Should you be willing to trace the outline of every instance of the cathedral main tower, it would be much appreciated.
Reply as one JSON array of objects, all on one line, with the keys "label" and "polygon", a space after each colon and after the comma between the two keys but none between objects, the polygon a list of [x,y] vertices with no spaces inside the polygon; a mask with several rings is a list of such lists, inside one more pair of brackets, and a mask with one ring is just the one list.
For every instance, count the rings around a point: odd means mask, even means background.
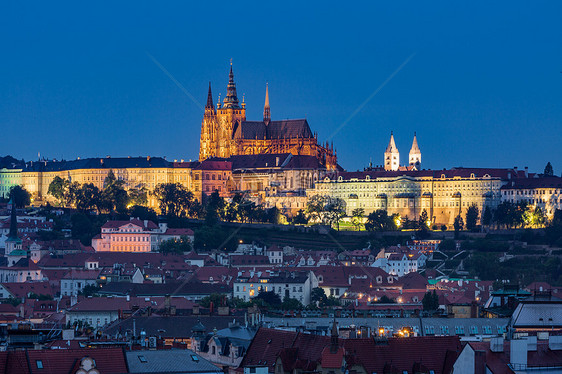
[{"label": "cathedral main tower", "polygon": [[236,153],[236,147],[232,137],[233,131],[235,124],[245,121],[246,117],[245,103],[239,104],[234,78],[232,62],[230,66],[229,81],[227,87],[227,94],[222,104],[220,102],[220,97],[215,110],[213,102],[210,82],[209,87],[207,102],[205,109],[201,130],[200,148],[199,161],[212,157],[228,158]]}]

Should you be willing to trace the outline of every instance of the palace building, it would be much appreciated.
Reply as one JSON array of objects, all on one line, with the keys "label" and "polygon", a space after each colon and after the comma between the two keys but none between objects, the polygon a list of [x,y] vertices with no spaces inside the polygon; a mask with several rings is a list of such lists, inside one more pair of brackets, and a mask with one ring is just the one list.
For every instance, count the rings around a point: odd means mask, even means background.
[{"label": "palace building", "polygon": [[277,154],[290,153],[294,155],[314,156],[327,170],[335,170],[337,166],[337,156],[333,144],[319,144],[317,134],[312,132],[306,119],[281,120],[277,121],[271,120],[271,109],[269,103],[268,86],[266,90],[263,120],[259,121],[247,121],[245,103],[239,103],[231,64],[226,96],[221,104],[220,100],[214,107],[210,83],[201,129],[199,162],[209,158],[227,158],[238,155]]}]

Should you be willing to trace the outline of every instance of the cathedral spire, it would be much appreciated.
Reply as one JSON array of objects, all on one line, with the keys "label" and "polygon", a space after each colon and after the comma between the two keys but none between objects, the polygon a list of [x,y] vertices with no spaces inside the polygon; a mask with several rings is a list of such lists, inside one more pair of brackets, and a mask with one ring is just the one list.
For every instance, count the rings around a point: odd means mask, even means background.
[{"label": "cathedral spire", "polygon": [[266,92],[265,96],[264,113],[263,112],[264,119],[263,119],[266,124],[269,124],[270,120],[271,122],[270,107],[269,100],[268,87],[268,83],[266,83]]},{"label": "cathedral spire", "polygon": [[389,143],[384,153],[384,166],[385,170],[390,171],[394,171],[398,170],[399,166],[399,152],[397,148],[394,139],[392,131]]},{"label": "cathedral spire", "polygon": [[409,153],[409,165],[411,166],[415,166],[418,170],[421,163],[421,151],[418,145],[417,139],[416,132],[414,132],[414,136],[412,146]]},{"label": "cathedral spire", "polygon": [[236,89],[236,85],[234,81],[234,77],[232,65],[232,61],[231,59],[230,65],[229,82],[227,86],[227,94],[224,100],[224,108],[233,108],[238,109],[239,107],[239,101],[238,101]]},{"label": "cathedral spire", "polygon": [[212,97],[211,82],[209,82],[209,87],[208,92],[207,103],[205,107],[205,109],[214,109],[213,101]]}]

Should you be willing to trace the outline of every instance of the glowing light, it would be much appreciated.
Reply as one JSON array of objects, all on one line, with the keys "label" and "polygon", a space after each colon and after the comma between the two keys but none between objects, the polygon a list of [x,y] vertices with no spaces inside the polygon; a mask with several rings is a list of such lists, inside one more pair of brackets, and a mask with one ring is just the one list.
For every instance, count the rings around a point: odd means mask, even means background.
[{"label": "glowing light", "polygon": [[383,328],[380,328],[379,330],[379,334],[380,336],[384,335],[385,331]]}]

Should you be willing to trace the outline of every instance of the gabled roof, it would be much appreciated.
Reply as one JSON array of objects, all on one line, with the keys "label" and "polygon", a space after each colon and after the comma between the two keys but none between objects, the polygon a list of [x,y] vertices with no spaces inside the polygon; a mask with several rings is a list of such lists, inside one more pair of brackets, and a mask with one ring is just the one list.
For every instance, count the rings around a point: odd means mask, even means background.
[{"label": "gabled roof", "polygon": [[[355,339],[341,339],[340,344],[346,351],[346,361],[351,364],[357,364],[363,366],[367,373],[382,373],[385,365],[391,364],[399,370],[411,372],[416,363],[421,364],[438,374],[450,372],[452,362],[447,357],[452,353],[456,356],[460,350],[460,342],[457,336],[445,336],[441,337],[415,337],[406,339],[394,338],[389,338],[386,344],[376,344],[375,340],[367,338]],[[256,334],[240,366],[242,367],[263,365],[269,368],[272,373],[276,358],[281,357],[284,366],[294,367],[292,365],[311,366],[306,363],[321,363],[322,352],[330,343],[330,337],[311,334],[260,328]]]},{"label": "gabled roof", "polygon": [[310,128],[306,119],[294,119],[292,120],[270,121],[268,125],[262,121],[245,121],[237,125],[234,130],[233,137],[239,139],[271,139],[294,138],[313,138],[314,136]]},{"label": "gabled roof", "polygon": [[[99,372],[107,374],[120,374],[127,373],[128,371],[124,353],[121,348],[100,348],[98,349],[70,349],[60,350],[56,349],[42,350],[32,350],[1,352],[0,359],[0,373],[41,373],[48,374],[75,373],[80,367],[81,360],[86,357],[92,358]],[[41,370],[38,366],[42,366]]]},{"label": "gabled roof", "polygon": [[190,350],[175,350],[160,350],[152,351],[148,350],[134,351],[130,351],[125,353],[129,369],[129,373],[141,373],[145,374],[152,373],[195,373],[199,372],[206,373],[223,373],[219,368]]}]

